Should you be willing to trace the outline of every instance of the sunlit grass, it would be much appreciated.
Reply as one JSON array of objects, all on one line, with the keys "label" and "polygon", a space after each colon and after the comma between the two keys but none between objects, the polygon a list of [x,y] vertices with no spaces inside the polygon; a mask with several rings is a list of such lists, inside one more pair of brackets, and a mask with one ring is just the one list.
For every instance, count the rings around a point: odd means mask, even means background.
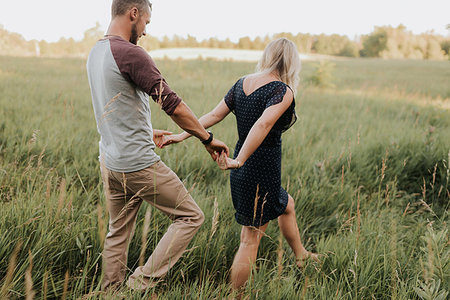
[{"label": "sunlit grass", "polygon": [[[314,63],[304,63],[302,75],[303,81],[297,100],[298,123],[283,135],[282,184],[295,199],[299,227],[306,248],[326,255],[320,264],[308,264],[304,270],[297,269],[293,253],[283,240],[280,244],[278,226],[269,226],[262,241],[256,266],[245,292],[249,299],[383,299],[387,298],[408,299],[422,297],[438,286],[434,296],[445,295],[450,289],[450,247],[448,243],[448,225],[450,165],[450,112],[433,103],[449,98],[449,62],[358,60],[337,61],[331,79],[336,87],[325,89],[312,86],[308,81],[315,68]],[[108,220],[98,158],[98,140],[84,60],[20,58],[0,57],[0,263],[0,296],[12,298],[86,298],[117,297],[100,293],[102,244]],[[180,260],[160,285],[149,291],[147,295],[155,293],[162,299],[221,299],[228,294],[229,269],[239,244],[240,227],[235,221],[230,195],[228,173],[217,168],[199,141],[192,139],[156,152],[182,179],[205,214],[205,222]],[[253,71],[254,64],[208,61],[157,61],[170,86],[189,104],[198,117],[212,109],[239,77]],[[170,221],[145,203],[139,213],[135,237],[131,241],[128,266],[131,271],[151,253]],[[231,115],[213,128],[215,136],[233,148],[237,138],[235,119]],[[180,131],[155,103],[151,103],[153,128]],[[141,297],[124,290],[125,298],[136,299]],[[148,248],[141,248],[144,239]]]}]

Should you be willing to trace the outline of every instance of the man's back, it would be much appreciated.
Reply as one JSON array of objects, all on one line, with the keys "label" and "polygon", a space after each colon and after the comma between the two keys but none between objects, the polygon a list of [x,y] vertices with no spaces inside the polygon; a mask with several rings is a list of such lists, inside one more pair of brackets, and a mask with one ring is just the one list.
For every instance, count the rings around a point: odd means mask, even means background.
[{"label": "man's back", "polygon": [[[99,147],[101,159],[108,169],[119,172],[131,172],[143,169],[155,163],[159,158],[154,151],[155,146],[152,139],[151,113],[148,101],[148,93],[154,93],[158,82],[164,81],[150,57],[143,49],[119,37],[113,37],[98,41],[91,51],[87,63],[88,75],[96,121],[98,130],[101,136]],[[172,95],[169,101],[178,102],[177,96]],[[144,66],[147,70],[146,74],[139,71]]]}]

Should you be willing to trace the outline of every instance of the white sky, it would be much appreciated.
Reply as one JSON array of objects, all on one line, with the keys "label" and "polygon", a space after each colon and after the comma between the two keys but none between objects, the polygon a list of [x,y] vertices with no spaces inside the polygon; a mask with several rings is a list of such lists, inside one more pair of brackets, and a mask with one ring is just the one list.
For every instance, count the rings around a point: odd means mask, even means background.
[{"label": "white sky", "polygon": [[[183,36],[190,34],[200,40],[211,37],[222,39],[229,37],[232,41],[237,41],[239,37],[248,36],[253,37],[282,32],[321,34],[329,34],[336,33],[354,38],[355,36],[372,32],[375,26],[387,25],[396,26],[402,23],[409,30],[417,34],[432,30],[436,33],[446,36],[450,34],[445,25],[450,24],[450,0],[311,0],[307,1],[297,0],[153,0],[153,14],[151,22],[147,29],[148,34],[158,37],[178,35]],[[112,0],[0,0],[0,24],[9,31],[20,33],[27,40],[34,39],[52,41],[56,41],[61,37],[72,37],[78,40],[82,38],[84,31],[99,22],[103,30],[106,30],[110,20],[110,8]]]}]

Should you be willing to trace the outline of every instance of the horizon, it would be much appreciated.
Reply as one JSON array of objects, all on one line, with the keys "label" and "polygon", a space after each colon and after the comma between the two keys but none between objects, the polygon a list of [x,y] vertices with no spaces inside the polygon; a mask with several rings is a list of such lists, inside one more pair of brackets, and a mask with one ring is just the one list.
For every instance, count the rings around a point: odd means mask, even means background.
[{"label": "horizon", "polygon": [[[353,40],[362,35],[369,34],[377,27],[387,26],[396,27],[402,25],[414,34],[430,33],[449,37],[448,20],[445,12],[450,11],[450,3],[432,0],[424,7],[421,1],[399,1],[392,3],[387,0],[382,0],[374,6],[367,1],[349,0],[338,4],[328,0],[315,1],[314,3],[291,3],[287,0],[280,0],[275,7],[267,0],[251,0],[240,3],[236,0],[231,0],[226,3],[215,1],[199,0],[191,2],[176,0],[153,0],[153,13],[151,22],[147,29],[148,35],[161,39],[165,36],[171,38],[176,35],[182,37],[193,36],[199,41],[211,38],[236,42],[243,37],[256,38],[283,32],[317,35],[321,34],[330,35],[335,34],[344,35]],[[81,40],[85,31],[96,26],[97,21],[104,33],[110,21],[110,8],[112,0],[104,1],[97,0],[93,1],[81,0],[75,3],[66,0],[58,1],[45,0],[37,2],[25,0],[21,2],[21,7],[16,3],[0,3],[0,24],[5,30],[19,34],[26,40],[44,40],[48,42],[56,42],[62,38]],[[25,15],[18,18],[10,12],[20,10]],[[58,14],[57,11],[69,11],[70,15]],[[23,2],[32,9],[22,10]],[[90,8],[86,11],[87,2]],[[43,12],[37,15],[36,11]],[[84,18],[76,17],[80,15]]]}]

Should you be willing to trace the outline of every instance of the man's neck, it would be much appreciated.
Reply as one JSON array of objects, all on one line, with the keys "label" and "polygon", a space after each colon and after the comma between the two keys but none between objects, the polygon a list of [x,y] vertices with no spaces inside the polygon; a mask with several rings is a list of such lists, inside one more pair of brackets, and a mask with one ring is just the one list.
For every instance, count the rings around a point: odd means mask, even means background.
[{"label": "man's neck", "polygon": [[131,30],[127,29],[129,25],[124,22],[120,18],[116,17],[116,18],[112,20],[105,35],[106,36],[118,36],[122,38],[127,41],[131,38],[130,34]]}]

